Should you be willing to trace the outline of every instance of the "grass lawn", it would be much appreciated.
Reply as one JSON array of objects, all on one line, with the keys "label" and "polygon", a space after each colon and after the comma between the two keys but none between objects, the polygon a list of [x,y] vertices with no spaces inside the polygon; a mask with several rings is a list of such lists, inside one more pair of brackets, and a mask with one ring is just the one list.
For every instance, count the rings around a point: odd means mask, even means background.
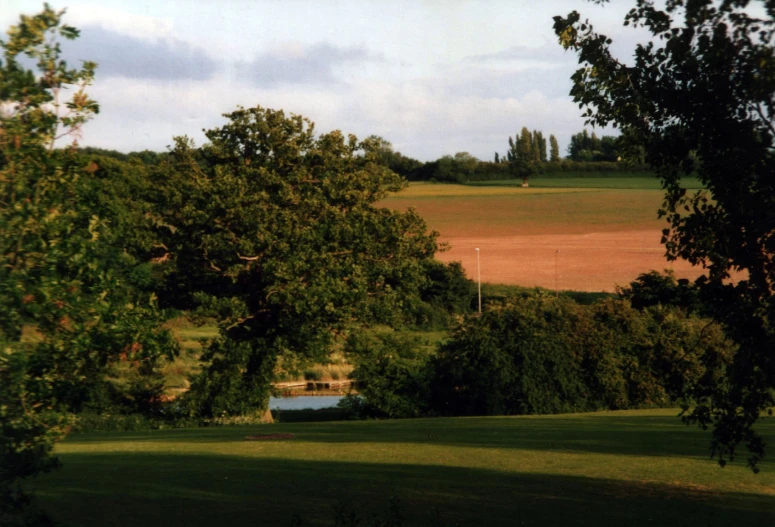
[{"label": "grass lawn", "polygon": [[[339,501],[349,503],[362,518],[386,509],[391,495],[400,499],[405,525],[428,525],[432,509],[438,509],[449,524],[510,526],[583,525],[772,525],[775,514],[775,462],[766,462],[757,476],[738,463],[722,468],[706,457],[709,435],[680,423],[674,410],[647,411],[505,418],[472,418],[288,424],[243,427],[178,430],[128,434],[93,434],[72,436],[57,447],[64,468],[33,481],[40,502],[56,519],[71,525],[155,526],[290,525],[294,513],[300,514],[306,525],[332,525],[332,507]],[[245,441],[246,434],[293,433],[291,440]],[[771,440],[775,434],[771,420],[762,429]]]}]

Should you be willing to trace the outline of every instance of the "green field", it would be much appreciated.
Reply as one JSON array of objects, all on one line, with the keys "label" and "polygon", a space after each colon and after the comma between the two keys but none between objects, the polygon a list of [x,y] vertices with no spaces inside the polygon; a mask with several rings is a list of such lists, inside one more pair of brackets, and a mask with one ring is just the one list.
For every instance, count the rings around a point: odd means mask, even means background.
[{"label": "green field", "polygon": [[[405,525],[427,525],[433,507],[439,510],[447,525],[541,526],[550,525],[772,525],[775,502],[775,462],[764,462],[760,475],[754,475],[739,462],[722,469],[707,457],[708,434],[681,424],[673,410],[547,416],[310,423],[161,431],[149,433],[73,435],[56,448],[65,466],[59,471],[32,481],[41,505],[67,525],[155,526],[290,525],[293,514],[298,513],[307,525],[332,525],[332,508],[338,501],[349,503],[362,518],[386,509],[391,495],[399,498]],[[295,439],[246,442],[246,434],[293,433]],[[766,436],[775,437],[775,427],[770,420],[762,428]]]},{"label": "green field", "polygon": [[543,188],[535,187],[481,186],[446,184],[416,183],[384,200],[382,205],[401,210],[415,208],[432,229],[438,230],[443,238],[503,236],[518,234],[532,235],[607,232],[640,229],[653,229],[657,232],[666,225],[664,220],[659,220],[657,212],[664,199],[662,191],[652,189],[598,188]]},{"label": "green field", "polygon": [[[584,189],[597,188],[658,190],[662,188],[660,180],[654,177],[552,177],[538,176],[529,180],[530,188],[569,188]],[[473,186],[493,186],[520,187],[522,182],[518,180],[498,180],[482,182],[472,182],[467,184]],[[682,187],[688,189],[700,189],[705,187],[694,177],[682,179]]]}]

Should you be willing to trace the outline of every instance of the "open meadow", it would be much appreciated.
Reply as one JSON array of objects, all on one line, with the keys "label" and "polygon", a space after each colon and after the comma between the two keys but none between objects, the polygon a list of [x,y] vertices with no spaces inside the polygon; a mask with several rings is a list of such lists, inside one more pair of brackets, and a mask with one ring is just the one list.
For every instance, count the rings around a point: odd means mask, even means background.
[{"label": "open meadow", "polygon": [[[515,186],[513,181],[471,185],[416,183],[383,201],[384,205],[398,209],[415,208],[431,228],[439,231],[441,241],[448,243],[451,249],[437,256],[444,261],[461,261],[469,277],[476,278],[476,248],[480,248],[481,279],[485,282],[578,291],[614,291],[616,285],[626,285],[641,273],[656,270],[673,269],[678,278],[696,278],[703,271],[683,261],[667,262],[660,242],[661,230],[668,225],[656,215],[664,197],[655,178],[536,178],[528,189]],[[700,187],[694,179],[686,184],[689,189]]]},{"label": "open meadow", "polygon": [[[766,460],[756,476],[739,461],[722,469],[706,457],[708,435],[695,428],[682,425],[674,409],[567,415],[281,424],[265,426],[170,430],[139,433],[73,435],[56,447],[64,468],[31,481],[42,506],[67,525],[139,526],[290,525],[294,514],[299,514],[303,525],[333,525],[333,507],[342,501],[363,519],[386,510],[390,496],[399,498],[403,525],[518,526],[613,525],[771,526],[775,504],[775,463]],[[294,434],[292,439],[245,440],[250,434]],[[775,435],[773,421],[764,421],[759,428],[770,441]],[[430,522],[434,508],[441,514],[442,523]]]}]

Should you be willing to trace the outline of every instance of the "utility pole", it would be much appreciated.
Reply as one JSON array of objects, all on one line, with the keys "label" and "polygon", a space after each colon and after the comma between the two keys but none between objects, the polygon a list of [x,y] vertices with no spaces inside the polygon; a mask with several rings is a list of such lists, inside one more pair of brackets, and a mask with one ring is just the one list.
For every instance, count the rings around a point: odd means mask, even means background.
[{"label": "utility pole", "polygon": [[481,315],[482,311],[481,285],[480,264],[480,249],[476,247],[477,261],[477,272],[478,294],[478,311]]}]

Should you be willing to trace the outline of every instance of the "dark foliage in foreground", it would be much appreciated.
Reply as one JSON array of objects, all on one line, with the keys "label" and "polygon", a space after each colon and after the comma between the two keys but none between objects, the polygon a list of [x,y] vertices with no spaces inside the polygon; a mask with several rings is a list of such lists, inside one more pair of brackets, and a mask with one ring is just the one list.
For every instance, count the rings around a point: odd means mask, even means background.
[{"label": "dark foliage in foreground", "polygon": [[[665,200],[659,214],[668,221],[662,237],[669,259],[681,258],[708,270],[697,282],[704,303],[738,347],[723,389],[706,391],[686,415],[686,420],[713,430],[712,449],[721,464],[735,457],[737,448],[743,443],[749,452],[748,464],[754,469],[764,453],[764,440],[752,430],[758,418],[775,404],[775,180],[775,7],[771,0],[665,1],[636,0],[624,20],[624,25],[646,29],[650,34],[644,43],[636,44],[628,62],[621,62],[611,50],[612,40],[601,34],[576,11],[554,18],[554,29],[562,47],[577,54],[581,67],[573,74],[571,95],[590,125],[612,125],[621,130],[662,180]],[[706,189],[689,194],[681,181],[691,173]]]}]

